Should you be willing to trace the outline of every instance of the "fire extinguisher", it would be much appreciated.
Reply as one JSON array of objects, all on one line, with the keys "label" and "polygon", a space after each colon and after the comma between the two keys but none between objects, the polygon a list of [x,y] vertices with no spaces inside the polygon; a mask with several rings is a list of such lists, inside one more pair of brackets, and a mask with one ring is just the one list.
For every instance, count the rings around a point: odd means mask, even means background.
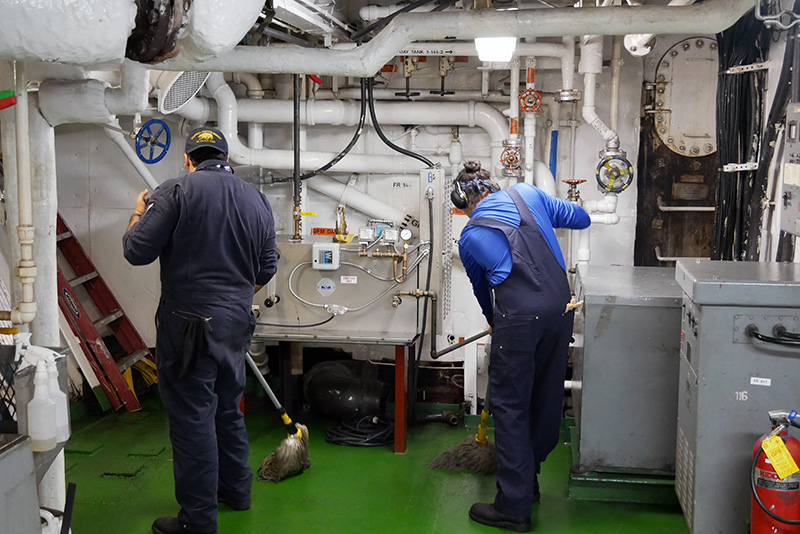
[{"label": "fire extinguisher", "polygon": [[787,430],[790,425],[800,428],[800,421],[796,420],[797,412],[770,411],[769,416],[773,431],[760,437],[753,450],[753,457],[750,480],[751,492],[751,534],[800,534],[800,473],[795,473],[781,479],[762,448],[762,442],[774,436],[779,436],[795,463],[800,465],[800,441],[793,437],[789,437]]}]

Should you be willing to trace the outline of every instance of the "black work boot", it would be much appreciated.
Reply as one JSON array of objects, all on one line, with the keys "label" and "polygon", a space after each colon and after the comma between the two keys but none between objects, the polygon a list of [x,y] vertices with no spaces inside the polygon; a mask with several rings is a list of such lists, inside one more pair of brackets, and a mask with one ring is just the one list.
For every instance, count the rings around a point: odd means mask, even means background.
[{"label": "black work boot", "polygon": [[469,515],[472,520],[485,525],[501,528],[517,532],[529,532],[531,528],[531,523],[530,518],[513,516],[502,513],[496,510],[492,503],[474,503],[469,511]]},{"label": "black work boot", "polygon": [[[180,522],[177,517],[161,517],[154,521],[152,528],[152,532],[155,534],[205,534],[191,530]],[[216,534],[216,530],[215,532],[209,534]]]}]

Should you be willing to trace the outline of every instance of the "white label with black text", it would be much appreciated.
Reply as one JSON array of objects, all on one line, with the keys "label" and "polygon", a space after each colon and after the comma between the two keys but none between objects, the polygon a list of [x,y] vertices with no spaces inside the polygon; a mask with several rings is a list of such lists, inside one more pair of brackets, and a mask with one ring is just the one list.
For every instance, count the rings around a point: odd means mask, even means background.
[{"label": "white label with black text", "polygon": [[751,377],[750,382],[751,385],[766,386],[771,386],[771,379],[769,378]]}]

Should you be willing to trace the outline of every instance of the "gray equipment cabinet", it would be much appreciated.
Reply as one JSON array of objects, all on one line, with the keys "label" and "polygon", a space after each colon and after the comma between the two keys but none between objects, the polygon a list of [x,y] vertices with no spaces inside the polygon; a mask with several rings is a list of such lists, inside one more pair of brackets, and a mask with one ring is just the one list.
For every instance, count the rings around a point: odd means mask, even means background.
[{"label": "gray equipment cabinet", "polygon": [[679,386],[676,492],[691,532],[698,534],[747,534],[749,530],[750,506],[750,468],[753,448],[758,438],[770,430],[768,411],[800,409],[800,348],[757,340],[747,333],[748,326],[754,325],[762,335],[772,336],[775,325],[782,325],[791,333],[800,333],[800,265],[785,263],[731,262],[700,260],[678,260],[675,278],[683,290],[682,333]]},{"label": "gray equipment cabinet", "polygon": [[672,268],[617,266],[580,266],[576,283],[577,298],[585,303],[576,317],[576,339],[573,352],[574,377],[579,387],[572,390],[579,436],[579,457],[576,469],[579,473],[610,471],[643,474],[674,474],[677,409],[677,389],[680,331],[680,291]]}]

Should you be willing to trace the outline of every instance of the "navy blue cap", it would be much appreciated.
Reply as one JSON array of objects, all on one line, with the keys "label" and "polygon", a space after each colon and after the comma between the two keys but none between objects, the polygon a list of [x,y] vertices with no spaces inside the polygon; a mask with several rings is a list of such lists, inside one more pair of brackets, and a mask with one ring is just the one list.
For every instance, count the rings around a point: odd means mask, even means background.
[{"label": "navy blue cap", "polygon": [[187,138],[186,142],[185,153],[189,154],[196,149],[204,147],[211,147],[216,149],[224,154],[228,155],[228,144],[222,132],[215,128],[206,126],[192,131]]}]

